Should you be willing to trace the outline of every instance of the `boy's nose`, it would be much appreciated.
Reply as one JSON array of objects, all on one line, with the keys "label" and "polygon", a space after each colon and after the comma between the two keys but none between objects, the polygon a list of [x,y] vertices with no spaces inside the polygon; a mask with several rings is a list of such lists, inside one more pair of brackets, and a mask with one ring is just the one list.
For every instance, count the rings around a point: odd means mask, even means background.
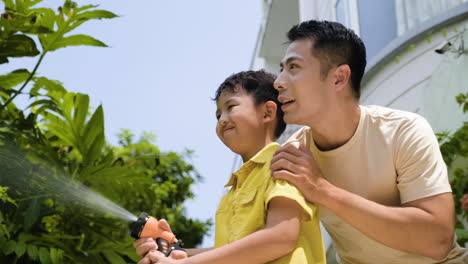
[{"label": "boy's nose", "polygon": [[226,124],[227,124],[228,121],[226,116],[225,114],[221,114],[221,115],[218,121],[218,124],[222,126]]}]

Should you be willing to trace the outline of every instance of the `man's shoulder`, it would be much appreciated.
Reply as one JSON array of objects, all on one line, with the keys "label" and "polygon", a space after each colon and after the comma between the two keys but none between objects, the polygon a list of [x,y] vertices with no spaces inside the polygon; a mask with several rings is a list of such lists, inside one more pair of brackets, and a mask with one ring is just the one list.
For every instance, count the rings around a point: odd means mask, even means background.
[{"label": "man's shoulder", "polygon": [[388,121],[412,121],[418,119],[425,119],[421,115],[412,112],[401,110],[380,106],[374,105],[361,105],[361,110],[365,112],[363,113],[367,116],[374,119],[378,119]]}]

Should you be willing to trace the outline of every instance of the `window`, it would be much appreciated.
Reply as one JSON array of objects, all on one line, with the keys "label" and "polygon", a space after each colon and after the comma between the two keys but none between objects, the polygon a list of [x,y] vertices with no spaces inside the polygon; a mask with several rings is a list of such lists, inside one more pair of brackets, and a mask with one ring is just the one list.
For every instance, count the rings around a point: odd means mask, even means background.
[{"label": "window", "polygon": [[359,0],[358,4],[360,35],[366,46],[367,56],[370,60],[374,56],[390,42],[397,37],[397,21],[395,7],[395,2],[390,0]]},{"label": "window", "polygon": [[396,8],[396,12],[398,24],[398,34],[399,36],[410,30],[429,19],[453,8],[468,1],[468,0],[395,0]]}]

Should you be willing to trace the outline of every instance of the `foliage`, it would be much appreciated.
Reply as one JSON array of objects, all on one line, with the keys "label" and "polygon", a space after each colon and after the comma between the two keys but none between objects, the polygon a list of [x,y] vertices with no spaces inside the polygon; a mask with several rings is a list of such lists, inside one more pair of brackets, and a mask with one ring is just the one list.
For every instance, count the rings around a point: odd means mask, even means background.
[{"label": "foliage", "polygon": [[[106,214],[80,206],[80,198],[71,186],[86,186],[135,214],[145,211],[158,218],[168,219],[174,232],[190,247],[198,244],[211,223],[190,219],[185,216],[182,204],[185,200],[193,197],[190,186],[201,178],[192,165],[185,161],[190,158],[190,153],[161,152],[154,144],[154,137],[146,133],[137,141],[129,130],[124,130],[119,136],[119,146],[107,145],[104,135],[104,112],[101,105],[91,111],[89,96],[84,94],[68,92],[60,82],[36,75],[36,70],[47,53],[63,48],[77,45],[106,46],[103,42],[86,35],[69,35],[73,30],[89,20],[113,18],[117,16],[109,11],[95,9],[93,5],[79,7],[76,3],[68,0],[56,12],[51,9],[34,7],[42,0],[3,0],[6,10],[0,19],[0,63],[6,63],[12,58],[30,56],[39,57],[32,72],[22,68],[0,76],[0,263],[128,263],[136,258],[126,223],[110,214]],[[20,109],[15,103],[15,98],[21,94],[28,95],[32,102],[26,109]],[[40,40],[38,46],[34,39]]]},{"label": "foliage", "polygon": [[[455,203],[456,212],[459,218],[456,224],[456,232],[459,244],[463,245],[468,242],[468,231],[462,221],[468,222],[468,166],[466,158],[468,157],[468,122],[464,122],[464,124],[456,131],[452,134],[446,133],[442,133],[437,135],[441,144],[440,148],[445,161],[449,168],[453,169],[453,174],[450,179]],[[464,94],[461,94],[456,97],[456,101],[462,108],[464,113],[468,113],[468,93]]]}]

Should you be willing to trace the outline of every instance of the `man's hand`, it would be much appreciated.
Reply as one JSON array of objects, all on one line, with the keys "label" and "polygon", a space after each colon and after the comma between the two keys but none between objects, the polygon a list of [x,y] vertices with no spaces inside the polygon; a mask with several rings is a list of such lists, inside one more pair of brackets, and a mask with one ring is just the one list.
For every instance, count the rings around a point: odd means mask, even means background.
[{"label": "man's hand", "polygon": [[291,144],[287,144],[277,149],[272,159],[271,164],[272,177],[276,180],[280,179],[288,181],[299,189],[306,199],[310,202],[320,203],[320,198],[324,197],[320,194],[329,183],[324,179],[320,170],[310,150],[302,146],[298,148]]},{"label": "man's hand", "polygon": [[[136,251],[137,255],[143,258],[146,255],[151,251],[155,251],[159,248],[158,247],[155,240],[152,238],[140,238],[133,243],[133,245],[136,249]],[[179,250],[175,250],[170,253],[170,258],[175,259],[180,259],[187,258],[188,256],[186,252]],[[168,231],[172,233],[170,226],[166,220],[162,219],[158,221],[159,228],[163,230]],[[141,262],[144,263],[152,263],[150,262]]]}]

